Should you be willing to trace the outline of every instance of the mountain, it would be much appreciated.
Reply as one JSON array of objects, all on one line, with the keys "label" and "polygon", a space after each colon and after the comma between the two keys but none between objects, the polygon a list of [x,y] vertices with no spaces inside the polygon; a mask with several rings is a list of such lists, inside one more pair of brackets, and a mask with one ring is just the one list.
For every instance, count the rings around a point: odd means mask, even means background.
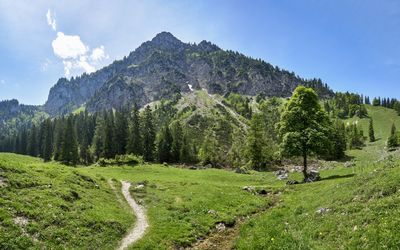
[{"label": "mountain", "polygon": [[36,121],[42,120],[47,115],[43,112],[43,108],[41,106],[27,105],[20,104],[17,100],[13,99],[14,100],[6,100],[0,102],[0,139],[4,137],[17,130],[23,126],[29,126]]},{"label": "mountain", "polygon": [[146,42],[121,60],[115,61],[111,64],[93,73],[69,79],[61,78],[51,89],[47,101],[44,106],[44,110],[52,115],[68,113],[84,105],[89,112],[135,104],[141,106],[157,100],[171,98],[182,93],[187,93],[194,89],[204,89],[213,94],[225,95],[231,92],[254,96],[258,95],[288,97],[298,84],[318,86],[323,96],[330,96],[334,93],[319,80],[308,81],[297,76],[292,72],[281,69],[263,61],[250,58],[237,52],[223,50],[210,42],[203,41],[198,44],[184,43],[168,32],[162,32],[154,37],[151,41]]}]

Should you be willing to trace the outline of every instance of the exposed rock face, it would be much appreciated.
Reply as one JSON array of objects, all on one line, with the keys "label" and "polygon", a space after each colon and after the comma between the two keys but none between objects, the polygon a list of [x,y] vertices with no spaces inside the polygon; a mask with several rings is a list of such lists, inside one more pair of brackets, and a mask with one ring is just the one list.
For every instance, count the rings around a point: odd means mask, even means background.
[{"label": "exposed rock face", "polygon": [[64,78],[60,79],[50,91],[48,99],[45,105],[45,110],[52,115],[67,113],[84,104],[89,111],[93,111],[135,104],[142,106],[149,102],[163,98],[169,98],[177,93],[190,91],[189,84],[194,89],[205,88],[211,93],[226,94],[230,92],[235,92],[248,95],[264,94],[266,96],[289,96],[298,84],[307,84],[306,81],[289,72],[273,66],[263,61],[250,58],[236,52],[222,50],[217,46],[207,41],[203,41],[197,45],[184,43],[168,32],[162,32],[150,41],[144,43],[127,57],[89,75],[85,74],[79,77],[68,80]]}]

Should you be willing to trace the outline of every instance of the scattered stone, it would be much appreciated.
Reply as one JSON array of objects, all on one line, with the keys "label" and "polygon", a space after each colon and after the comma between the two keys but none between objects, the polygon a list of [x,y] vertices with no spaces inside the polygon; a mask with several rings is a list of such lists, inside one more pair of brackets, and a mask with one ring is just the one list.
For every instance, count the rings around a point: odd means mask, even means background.
[{"label": "scattered stone", "polygon": [[319,214],[324,214],[329,212],[332,210],[329,208],[320,208],[316,210],[316,213]]},{"label": "scattered stone", "polygon": [[15,217],[13,220],[15,224],[20,225],[18,226],[25,227],[29,222],[29,220],[25,217]]},{"label": "scattered stone", "polygon": [[245,186],[241,189],[247,191],[251,193],[255,193],[255,188],[251,186]]},{"label": "scattered stone", "polygon": [[7,182],[5,178],[4,177],[0,177],[0,188],[5,187],[7,186]]},{"label": "scattered stone", "polygon": [[216,215],[218,213],[214,210],[210,210],[206,213],[213,215]]},{"label": "scattered stone", "polygon": [[288,180],[286,183],[286,185],[292,185],[299,184],[299,182],[295,180]]},{"label": "scattered stone", "polygon": [[281,169],[277,171],[276,170],[275,174],[278,180],[286,180],[288,177],[288,171],[285,169]]},{"label": "scattered stone", "polygon": [[142,184],[137,185],[134,189],[137,190],[143,189],[145,186]]},{"label": "scattered stone", "polygon": [[189,169],[192,170],[197,170],[197,167],[195,166],[190,166]]},{"label": "scattered stone", "polygon": [[307,178],[303,181],[307,183],[309,182],[313,182],[318,181],[321,179],[319,172],[315,170],[311,170],[308,174]]},{"label": "scattered stone", "polygon": [[344,163],[344,167],[349,168],[350,167],[354,167],[356,165],[355,162],[351,161],[348,161]]},{"label": "scattered stone", "polygon": [[220,232],[225,230],[226,228],[225,224],[223,223],[218,223],[216,226],[216,230]]}]

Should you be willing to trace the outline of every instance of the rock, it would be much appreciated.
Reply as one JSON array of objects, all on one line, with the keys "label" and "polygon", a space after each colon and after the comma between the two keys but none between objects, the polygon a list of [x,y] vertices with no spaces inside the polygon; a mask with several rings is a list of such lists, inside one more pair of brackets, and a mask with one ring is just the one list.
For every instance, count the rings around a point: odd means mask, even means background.
[{"label": "rock", "polygon": [[1,177],[0,178],[0,188],[8,186],[7,185],[7,183],[5,178]]},{"label": "rock", "polygon": [[143,189],[145,186],[142,184],[137,185],[134,189],[137,190]]},{"label": "rock", "polygon": [[288,178],[288,171],[284,169],[283,169],[276,171],[275,174],[278,180],[284,180]]},{"label": "rock", "polygon": [[348,161],[344,163],[344,167],[348,168],[349,167],[354,167],[356,165],[355,162],[351,161]]},{"label": "rock", "polygon": [[223,223],[218,223],[216,226],[217,231],[219,231],[220,232],[225,230],[226,228],[225,224]]},{"label": "rock", "polygon": [[199,169],[195,166],[190,166],[189,169],[192,170],[196,170]]},{"label": "rock", "polygon": [[286,185],[292,185],[299,184],[299,182],[295,180],[288,180],[286,183]]},{"label": "rock", "polygon": [[218,213],[214,210],[210,210],[206,213],[213,215],[216,215]]},{"label": "rock", "polygon": [[332,210],[329,208],[320,208],[316,210],[316,213],[319,214],[324,214],[329,212]]},{"label": "rock", "polygon": [[212,165],[210,164],[208,164],[203,167],[205,168],[212,168]]},{"label": "rock", "polygon": [[256,192],[254,187],[250,186],[245,186],[241,189],[247,191],[251,193],[255,193]]},{"label": "rock", "polygon": [[307,178],[303,181],[307,183],[309,182],[313,182],[318,181],[321,179],[319,172],[315,170],[311,170],[308,174]]}]

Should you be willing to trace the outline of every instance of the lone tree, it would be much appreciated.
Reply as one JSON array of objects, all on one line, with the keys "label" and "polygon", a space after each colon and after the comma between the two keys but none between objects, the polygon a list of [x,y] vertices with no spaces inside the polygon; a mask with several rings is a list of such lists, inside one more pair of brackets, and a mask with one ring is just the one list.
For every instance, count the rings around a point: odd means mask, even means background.
[{"label": "lone tree", "polygon": [[329,147],[329,133],[331,125],[327,113],[321,108],[317,95],[313,89],[302,86],[298,86],[290,99],[286,104],[283,112],[281,116],[281,121],[279,124],[279,133],[282,140],[281,143],[281,147],[283,155],[290,156],[303,156],[303,170],[304,180],[306,180],[308,176],[307,169],[307,157],[313,154],[320,155],[326,152]]},{"label": "lone tree", "polygon": [[389,139],[388,137],[387,146],[389,150],[392,150],[394,149],[399,146],[398,145],[397,131],[394,123],[393,122],[391,129],[391,133]]},{"label": "lone tree", "polygon": [[369,122],[369,138],[370,142],[374,142],[375,141],[375,137],[373,123],[372,117]]}]

